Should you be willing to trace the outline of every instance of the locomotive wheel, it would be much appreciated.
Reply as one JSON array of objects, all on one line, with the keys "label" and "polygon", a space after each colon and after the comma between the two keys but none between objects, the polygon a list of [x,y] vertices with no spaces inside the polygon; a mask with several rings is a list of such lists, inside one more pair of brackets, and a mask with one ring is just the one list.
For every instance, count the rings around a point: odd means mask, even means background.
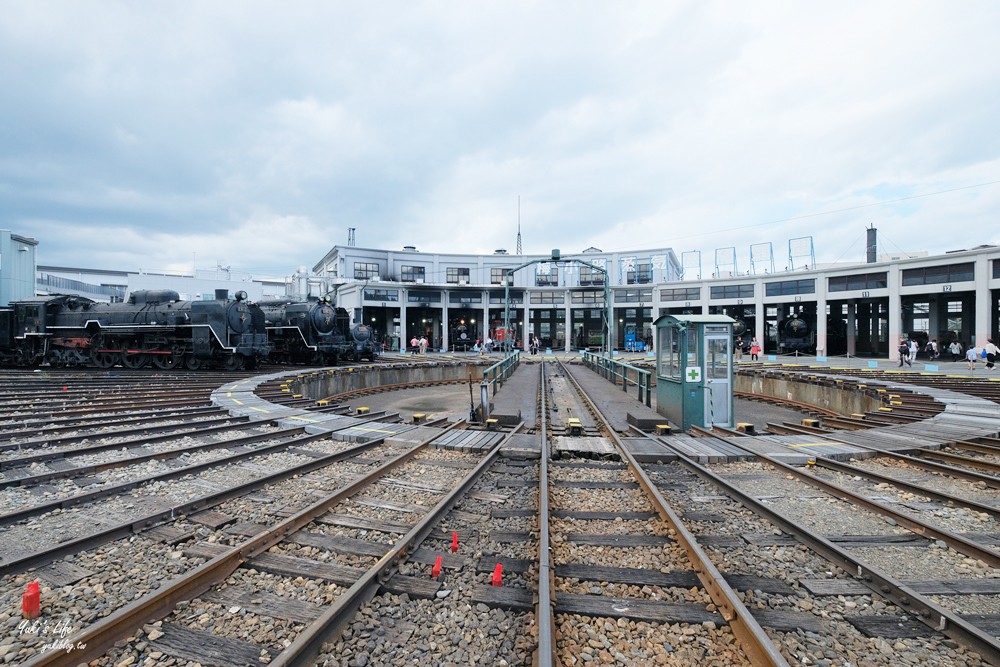
[{"label": "locomotive wheel", "polygon": [[127,368],[134,369],[142,368],[148,366],[150,362],[150,355],[141,353],[135,354],[129,354],[123,352],[121,356],[122,365]]},{"label": "locomotive wheel", "polygon": [[91,358],[95,366],[104,369],[111,368],[117,361],[116,354],[108,352],[98,352],[96,351],[92,353]]},{"label": "locomotive wheel", "polygon": [[155,355],[153,359],[153,365],[157,368],[164,370],[170,370],[175,368],[180,364],[183,359],[183,354],[175,351],[168,355]]},{"label": "locomotive wheel", "polygon": [[184,359],[184,365],[187,370],[196,371],[202,367],[202,360],[198,358],[193,355],[189,354]]},{"label": "locomotive wheel", "polygon": [[223,362],[223,368],[228,371],[233,371],[243,369],[243,357],[238,355],[228,355]]}]

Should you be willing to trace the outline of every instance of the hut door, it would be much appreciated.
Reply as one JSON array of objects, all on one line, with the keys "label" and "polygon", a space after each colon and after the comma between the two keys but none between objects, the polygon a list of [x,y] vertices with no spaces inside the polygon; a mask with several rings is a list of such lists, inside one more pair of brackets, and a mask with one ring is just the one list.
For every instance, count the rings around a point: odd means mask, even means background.
[{"label": "hut door", "polygon": [[732,336],[728,334],[706,334],[705,339],[705,366],[704,370],[705,386],[705,422],[709,425],[729,425],[733,422],[730,414],[731,396],[731,349]]}]

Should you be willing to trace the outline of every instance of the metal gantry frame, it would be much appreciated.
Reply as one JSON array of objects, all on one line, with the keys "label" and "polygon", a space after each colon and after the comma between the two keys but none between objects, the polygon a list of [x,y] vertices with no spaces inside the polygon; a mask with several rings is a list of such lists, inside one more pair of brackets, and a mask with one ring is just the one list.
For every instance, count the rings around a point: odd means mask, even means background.
[{"label": "metal gantry frame", "polygon": [[[602,332],[604,336],[603,352],[609,356],[613,355],[614,345],[612,324],[614,320],[612,309],[613,305],[610,295],[610,275],[608,269],[576,258],[562,259],[558,249],[553,249],[550,258],[531,260],[512,268],[505,270],[504,324],[505,333],[510,334],[510,287],[513,280],[513,274],[522,269],[537,264],[547,263],[564,264],[574,263],[589,267],[603,274],[604,296],[605,306],[602,317]],[[510,351],[513,347],[513,341],[509,335],[504,339],[503,350]],[[526,300],[525,307],[530,306]],[[568,337],[570,332],[566,332]]]}]

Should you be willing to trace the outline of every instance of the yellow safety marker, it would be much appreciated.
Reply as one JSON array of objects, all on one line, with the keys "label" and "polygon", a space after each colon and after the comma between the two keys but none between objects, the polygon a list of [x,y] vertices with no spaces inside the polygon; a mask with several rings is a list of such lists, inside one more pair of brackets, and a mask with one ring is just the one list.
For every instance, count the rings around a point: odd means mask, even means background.
[{"label": "yellow safety marker", "polygon": [[330,403],[328,399],[320,399],[318,400],[317,401],[317,406],[326,406]]},{"label": "yellow safety marker", "polygon": [[488,429],[494,429],[498,427],[498,419],[494,418],[488,418],[486,421],[486,425]]},{"label": "yellow safety marker", "polygon": [[360,415],[369,413],[370,409],[367,407],[358,407],[356,410],[356,414]]},{"label": "yellow safety marker", "polygon": [[897,406],[901,406],[903,405],[903,401],[892,400],[891,402],[890,400],[890,405]]},{"label": "yellow safety marker", "polygon": [[741,422],[736,424],[736,430],[746,433],[751,434],[755,432],[755,425],[752,423],[745,422]]},{"label": "yellow safety marker", "polygon": [[893,411],[892,408],[886,407],[879,407],[879,409],[878,410],[882,412],[891,412]]},{"label": "yellow safety marker", "polygon": [[301,394],[293,394],[293,399],[300,399],[304,396]]},{"label": "yellow safety marker", "polygon": [[672,427],[668,424],[657,424],[656,427],[656,432],[658,436],[668,435],[672,432]]},{"label": "yellow safety marker", "polygon": [[820,420],[813,418],[804,418],[800,421],[803,426],[814,427],[818,427],[820,424]]},{"label": "yellow safety marker", "polygon": [[426,415],[423,413],[414,413],[412,416],[413,423],[418,424],[424,421]]},{"label": "yellow safety marker", "polygon": [[578,435],[582,433],[582,424],[578,418],[567,418],[567,428],[570,432],[571,435]]},{"label": "yellow safety marker", "polygon": [[863,419],[867,416],[863,413],[851,413],[850,417],[854,418],[859,419]]}]

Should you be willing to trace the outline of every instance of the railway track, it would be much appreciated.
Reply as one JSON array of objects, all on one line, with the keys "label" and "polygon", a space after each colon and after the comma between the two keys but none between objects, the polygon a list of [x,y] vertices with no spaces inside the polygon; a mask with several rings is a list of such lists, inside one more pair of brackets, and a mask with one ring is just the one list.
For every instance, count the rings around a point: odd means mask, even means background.
[{"label": "railway track", "polygon": [[[42,651],[47,637],[28,634],[9,650],[24,664],[261,664],[623,664],[998,664],[997,553],[995,488],[987,470],[900,454],[844,463],[820,458],[807,470],[782,468],[765,459],[703,466],[678,451],[675,463],[639,464],[630,453],[630,440],[668,441],[645,434],[618,435],[574,379],[578,368],[547,362],[518,370],[537,374],[538,413],[532,419],[541,459],[501,458],[502,442],[483,451],[450,449],[456,427],[423,429],[392,443],[377,439],[356,445],[252,420],[219,425],[212,442],[187,443],[182,432],[136,436],[128,450],[145,441],[141,454],[101,443],[94,416],[82,415],[46,431],[32,415],[0,431],[0,446],[86,436],[87,442],[63,442],[43,460],[23,461],[0,474],[36,467],[23,481],[0,479],[0,494],[15,494],[25,513],[0,523],[11,544],[30,544],[30,535],[49,535],[8,563],[1,560],[0,604],[14,607],[28,580],[43,578],[51,619],[64,619],[72,651]],[[110,439],[141,428],[176,428],[170,421],[216,418],[196,405],[117,416]],[[344,407],[296,396],[275,382],[260,385],[259,394],[296,409],[342,411]],[[168,461],[189,464],[140,481],[82,486],[76,482],[114,470],[126,476]],[[996,438],[952,442],[947,453],[989,463]],[[772,425],[815,438],[835,437],[828,414],[815,425]],[[889,416],[897,423],[937,413],[914,398],[913,414]],[[572,456],[582,443],[593,444],[591,458]],[[393,415],[368,415],[374,427]],[[857,420],[870,424],[882,415],[875,412]],[[747,436],[716,432],[733,443]],[[873,504],[858,510],[853,496]],[[20,620],[0,615],[0,627]]]}]

